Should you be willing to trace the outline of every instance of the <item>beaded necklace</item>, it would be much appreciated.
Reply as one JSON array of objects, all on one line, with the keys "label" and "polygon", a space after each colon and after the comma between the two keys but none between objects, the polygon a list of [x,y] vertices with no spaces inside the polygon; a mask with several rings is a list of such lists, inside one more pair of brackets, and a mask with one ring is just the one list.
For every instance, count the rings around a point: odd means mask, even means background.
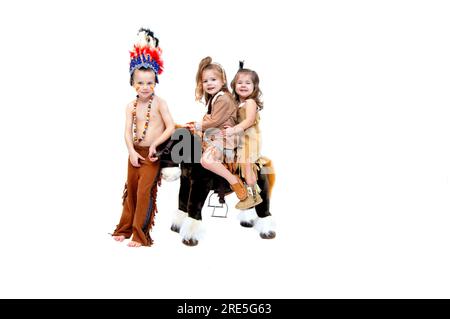
[{"label": "beaded necklace", "polygon": [[133,136],[134,143],[138,144],[143,140],[144,140],[149,123],[150,119],[150,115],[151,105],[153,100],[154,94],[151,94],[149,102],[147,108],[146,121],[144,125],[144,129],[142,133],[142,137],[140,138],[137,137],[137,119],[136,112],[138,100],[137,98],[134,103],[134,108],[132,113],[133,119],[133,126],[134,138]]}]

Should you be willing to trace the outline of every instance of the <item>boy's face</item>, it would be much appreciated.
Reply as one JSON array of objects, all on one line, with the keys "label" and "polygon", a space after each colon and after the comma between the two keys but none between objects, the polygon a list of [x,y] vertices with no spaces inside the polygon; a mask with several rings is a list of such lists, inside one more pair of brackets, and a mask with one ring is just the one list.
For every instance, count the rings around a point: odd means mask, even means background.
[{"label": "boy's face", "polygon": [[236,86],[235,90],[238,95],[243,99],[245,99],[248,97],[253,93],[254,89],[254,84],[251,77],[251,74],[246,73],[242,73],[240,74],[239,74],[236,82]]},{"label": "boy's face", "polygon": [[150,96],[154,91],[155,83],[156,83],[155,78],[155,74],[153,71],[147,70],[135,70],[133,76],[133,86],[135,89],[140,98],[146,98]]},{"label": "boy's face", "polygon": [[213,95],[220,91],[221,88],[223,87],[224,83],[220,75],[217,71],[210,69],[212,70],[207,70],[203,71],[202,76],[202,83],[204,92],[209,93],[207,94]]}]

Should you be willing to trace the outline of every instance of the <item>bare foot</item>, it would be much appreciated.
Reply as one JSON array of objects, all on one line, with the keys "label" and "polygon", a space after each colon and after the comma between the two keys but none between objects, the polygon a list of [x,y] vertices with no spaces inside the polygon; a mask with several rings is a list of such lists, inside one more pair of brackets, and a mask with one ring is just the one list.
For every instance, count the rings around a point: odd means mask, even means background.
[{"label": "bare foot", "polygon": [[121,235],[119,236],[112,236],[114,240],[120,242],[124,241],[125,237],[126,236]]},{"label": "bare foot", "polygon": [[138,242],[132,241],[131,241],[126,245],[129,247],[138,247],[142,246],[142,244]]}]

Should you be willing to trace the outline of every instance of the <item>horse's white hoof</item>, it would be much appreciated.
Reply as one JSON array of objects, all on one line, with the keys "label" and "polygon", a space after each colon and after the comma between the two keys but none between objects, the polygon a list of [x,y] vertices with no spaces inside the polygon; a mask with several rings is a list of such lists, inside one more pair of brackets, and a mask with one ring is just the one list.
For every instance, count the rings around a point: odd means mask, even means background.
[{"label": "horse's white hoof", "polygon": [[276,237],[276,232],[274,231],[270,231],[266,233],[260,233],[260,237],[263,239],[272,239]]},{"label": "horse's white hoof", "polygon": [[257,218],[254,224],[254,228],[258,231],[261,238],[266,239],[271,239],[275,238],[276,234],[275,229],[275,223],[271,215],[263,218]]},{"label": "horse's white hoof", "polygon": [[254,226],[255,222],[258,218],[257,214],[256,214],[254,209],[250,209],[248,210],[241,210],[237,217],[240,222],[240,225],[243,227],[250,228]]},{"label": "horse's white hoof", "polygon": [[241,221],[240,224],[242,227],[249,228],[253,227],[254,223],[253,225],[253,221],[249,222],[245,221]]},{"label": "horse's white hoof", "polygon": [[188,218],[185,218],[182,225],[181,225],[179,233],[181,234],[183,244],[190,246],[195,246],[197,245],[199,240],[203,237],[204,231],[203,225],[201,220],[197,220],[190,217],[186,217]]},{"label": "horse's white hoof", "polygon": [[181,232],[180,231],[181,226],[184,222],[184,221],[188,216],[189,215],[185,212],[181,210],[177,210],[174,215],[174,217],[172,221],[171,230],[177,233]]},{"label": "horse's white hoof", "polygon": [[184,244],[187,246],[194,246],[198,245],[198,240],[194,239],[188,239],[190,240],[183,239],[182,242]]}]

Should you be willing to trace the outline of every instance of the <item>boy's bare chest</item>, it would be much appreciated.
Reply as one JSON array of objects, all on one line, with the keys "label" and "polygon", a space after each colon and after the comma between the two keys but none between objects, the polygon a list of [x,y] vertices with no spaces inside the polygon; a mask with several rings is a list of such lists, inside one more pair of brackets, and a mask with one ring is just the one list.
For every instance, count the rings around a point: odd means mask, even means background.
[{"label": "boy's bare chest", "polygon": [[145,121],[143,122],[147,121],[148,116],[151,123],[152,120],[156,120],[160,118],[159,112],[155,109],[156,108],[151,107],[149,112],[147,107],[137,107],[136,110],[136,118],[138,122]]}]

